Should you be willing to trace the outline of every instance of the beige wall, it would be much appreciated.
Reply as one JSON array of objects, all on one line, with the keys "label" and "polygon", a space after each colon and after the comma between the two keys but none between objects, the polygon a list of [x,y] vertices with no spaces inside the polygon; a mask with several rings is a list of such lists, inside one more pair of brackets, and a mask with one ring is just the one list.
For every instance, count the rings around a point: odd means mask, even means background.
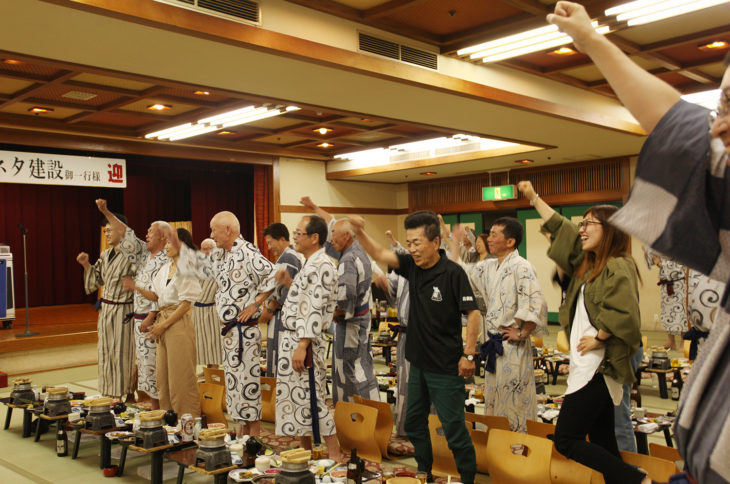
[{"label": "beige wall", "polygon": [[[280,158],[280,205],[299,205],[299,200],[304,196],[310,196],[318,206],[341,207],[378,208],[392,209],[408,207],[408,190],[406,184],[391,184],[360,182],[330,181],[326,179],[325,164],[317,161],[289,158]],[[404,215],[379,215],[365,214],[366,230],[375,240],[384,245],[388,243],[384,234],[386,230],[391,230],[401,242],[404,236],[403,223]],[[292,232],[303,214],[282,211],[281,220]],[[344,217],[350,214],[335,214],[336,218]]]}]

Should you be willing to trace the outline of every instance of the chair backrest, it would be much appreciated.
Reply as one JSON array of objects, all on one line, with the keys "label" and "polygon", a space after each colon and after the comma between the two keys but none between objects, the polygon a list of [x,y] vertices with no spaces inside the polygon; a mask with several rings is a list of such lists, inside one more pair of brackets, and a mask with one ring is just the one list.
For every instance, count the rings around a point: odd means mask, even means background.
[{"label": "chair backrest", "polygon": [[224,393],[224,387],[220,385],[209,383],[198,383],[201,407],[201,412],[206,415],[207,421],[209,423],[223,423],[227,425],[227,420],[222,410],[222,401]]},{"label": "chair backrest", "polygon": [[443,429],[438,416],[430,413],[428,423],[433,456],[432,473],[439,475],[459,475],[453,455],[448,446],[447,440],[443,433]]},{"label": "chair backrest", "polygon": [[557,334],[556,343],[557,349],[561,352],[566,353],[570,351],[567,335],[564,330],[560,330]]},{"label": "chair backrest", "polygon": [[642,336],[642,342],[644,354],[646,354],[649,349],[648,344],[648,337],[646,336]]},{"label": "chair backrest", "polygon": [[[485,425],[488,430],[494,429],[511,430],[508,418],[507,417],[499,416],[487,415],[465,412],[465,420],[469,423],[479,423]],[[470,424],[468,427],[472,427]]]},{"label": "chair backrest", "polygon": [[690,340],[683,340],[683,350],[684,358],[689,358],[692,341]]},{"label": "chair backrest", "polygon": [[354,394],[354,399],[355,403],[369,406],[377,410],[377,415],[375,433],[375,439],[380,449],[381,455],[386,458],[391,458],[388,454],[388,447],[393,430],[394,422],[390,405],[386,402],[377,401],[364,398]]},{"label": "chair backrest", "polygon": [[382,461],[381,451],[375,439],[375,432],[378,410],[370,406],[344,401],[338,401],[335,408],[334,417],[337,435],[340,447],[346,449],[357,448],[358,456],[378,463]]},{"label": "chair backrest", "polygon": [[594,471],[590,468],[583,465],[560,454],[553,446],[550,464],[550,475],[551,483],[556,484],[587,484],[589,483],[598,484],[598,479],[591,481],[591,477]]},{"label": "chair backrest", "polygon": [[[553,441],[540,437],[498,429],[492,429],[489,433],[486,458],[488,462],[491,482],[495,484],[549,484],[551,480],[551,457],[553,449]],[[514,452],[512,446],[519,444],[525,447],[525,455]]]},{"label": "chair backrest", "polygon": [[204,379],[205,383],[209,383],[221,385],[225,386],[225,374],[223,369],[217,369],[204,367],[203,369]]},{"label": "chair backrest", "polygon": [[546,438],[550,435],[555,433],[555,425],[553,424],[536,421],[529,419],[526,420],[527,430],[528,434]]},{"label": "chair backrest", "polygon": [[683,461],[681,456],[676,448],[666,446],[654,443],[649,443],[649,455],[656,457],[674,462]]},{"label": "chair backrest", "polygon": [[643,468],[648,472],[648,476],[654,481],[667,482],[670,476],[680,472],[676,464],[672,461],[652,456],[630,452],[620,451],[622,458],[625,463]]},{"label": "chair backrest", "polygon": [[272,377],[261,377],[261,391],[262,421],[275,422],[275,416],[276,412],[275,410],[276,388],[276,378]]},{"label": "chair backrest", "polygon": [[[506,430],[510,430],[508,418],[504,417],[490,416],[466,412],[465,417],[477,458],[477,470],[481,473],[488,474],[489,472],[486,457],[487,447],[489,432],[492,428],[497,428]],[[477,427],[474,423],[482,424],[485,428]]]}]

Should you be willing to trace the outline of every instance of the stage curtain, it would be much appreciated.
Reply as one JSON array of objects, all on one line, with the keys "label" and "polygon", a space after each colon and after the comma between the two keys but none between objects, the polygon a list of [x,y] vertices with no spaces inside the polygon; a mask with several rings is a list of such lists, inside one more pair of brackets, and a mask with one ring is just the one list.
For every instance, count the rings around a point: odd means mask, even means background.
[{"label": "stage curtain", "polygon": [[270,258],[270,256],[263,233],[264,229],[270,224],[269,211],[269,192],[271,185],[271,168],[268,166],[254,166],[254,172],[253,183],[255,215],[256,238],[257,244],[262,253],[265,257]]}]

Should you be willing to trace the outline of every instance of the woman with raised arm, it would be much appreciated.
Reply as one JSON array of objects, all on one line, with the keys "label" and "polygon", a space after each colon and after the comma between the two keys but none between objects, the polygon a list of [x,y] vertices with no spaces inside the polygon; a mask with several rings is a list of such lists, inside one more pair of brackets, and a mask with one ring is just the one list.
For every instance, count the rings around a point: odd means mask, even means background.
[{"label": "woman with raised arm", "polygon": [[638,269],[630,253],[630,237],[609,224],[608,219],[618,209],[610,205],[600,205],[589,208],[578,226],[556,212],[536,193],[529,181],[521,181],[517,187],[536,209],[545,223],[543,229],[550,233],[552,242],[547,254],[571,279],[564,302],[559,309],[559,319],[570,340],[570,371],[566,393],[557,423],[554,440],[556,448],[563,455],[602,473],[607,484],[626,484],[651,482],[644,473],[622,461],[614,432],[614,408],[622,399],[623,385],[635,381],[630,357],[637,351],[641,338],[638,293]]}]

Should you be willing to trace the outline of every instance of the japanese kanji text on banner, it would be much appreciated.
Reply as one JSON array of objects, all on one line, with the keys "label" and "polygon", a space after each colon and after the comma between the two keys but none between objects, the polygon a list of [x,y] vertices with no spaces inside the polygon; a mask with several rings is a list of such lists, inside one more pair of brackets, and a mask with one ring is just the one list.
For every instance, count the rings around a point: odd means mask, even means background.
[{"label": "japanese kanji text on banner", "polygon": [[120,159],[50,154],[7,151],[0,150],[0,183],[41,184],[98,187],[126,188],[127,178],[125,159]]}]

